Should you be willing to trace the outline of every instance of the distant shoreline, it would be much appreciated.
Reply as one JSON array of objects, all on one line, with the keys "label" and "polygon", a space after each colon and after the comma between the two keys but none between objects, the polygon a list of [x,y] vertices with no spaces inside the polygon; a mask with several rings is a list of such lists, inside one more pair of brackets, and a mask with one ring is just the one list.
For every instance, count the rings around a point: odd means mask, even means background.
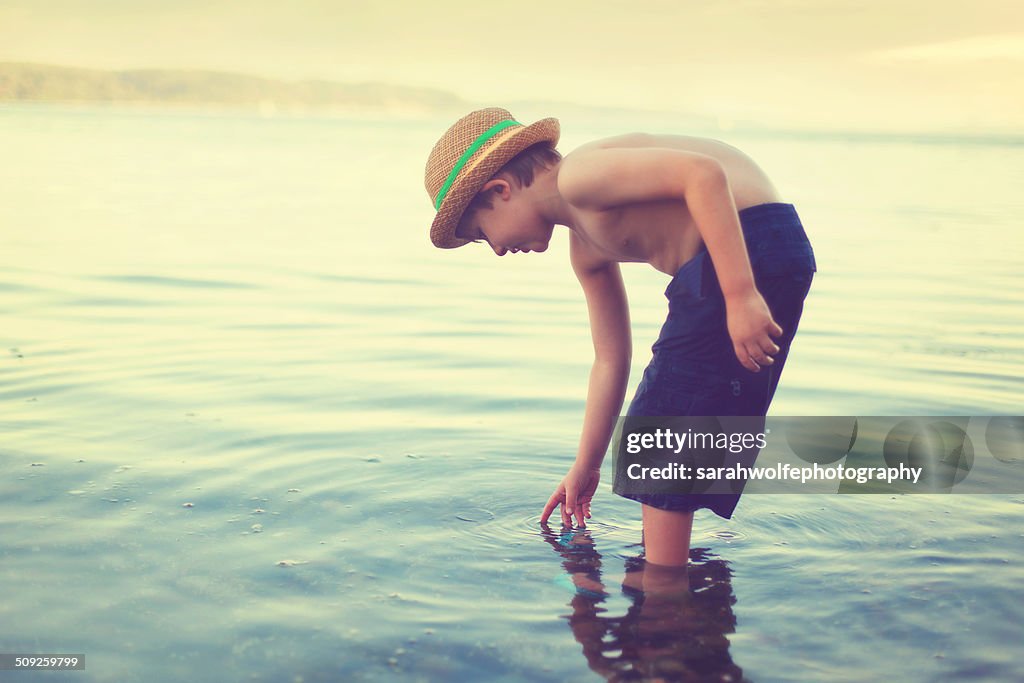
[{"label": "distant shoreline", "polygon": [[195,105],[258,109],[264,112],[322,110],[403,112],[414,114],[447,113],[466,110],[467,104],[455,94],[436,89],[378,83],[340,83],[320,80],[286,81],[221,71],[162,69],[102,70],[30,63],[0,62],[0,102],[28,102],[66,104],[88,103],[92,104]]},{"label": "distant shoreline", "polygon": [[402,120],[437,120],[446,121],[452,117],[444,112],[429,112],[395,109],[344,107],[308,107],[300,105],[267,108],[256,105],[192,102],[107,101],[55,100],[0,100],[0,111],[59,111],[104,114],[193,116],[258,118],[269,119],[340,119],[373,121]]},{"label": "distant shoreline", "polygon": [[469,102],[453,93],[436,89],[378,83],[347,84],[320,80],[284,81],[238,73],[216,71],[159,69],[102,70],[30,63],[0,62],[0,106],[49,106],[76,109],[100,109],[137,112],[172,112],[202,115],[251,115],[266,118],[367,118],[390,119],[437,118],[451,121],[477,107],[498,104],[525,118],[555,116],[570,121],[591,122],[622,130],[637,128],[727,138],[735,136],[837,139],[870,143],[909,142],[924,144],[955,144],[1024,146],[1024,130],[850,130],[826,128],[793,128],[750,121],[724,121],[707,115],[559,102]]}]

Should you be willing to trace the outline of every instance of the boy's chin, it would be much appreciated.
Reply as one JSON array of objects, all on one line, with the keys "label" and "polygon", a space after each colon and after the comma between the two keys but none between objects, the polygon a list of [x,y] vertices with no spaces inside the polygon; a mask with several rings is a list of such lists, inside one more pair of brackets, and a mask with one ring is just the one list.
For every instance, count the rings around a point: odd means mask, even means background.
[{"label": "boy's chin", "polygon": [[531,251],[538,253],[544,252],[548,249],[550,242],[550,234],[546,239],[538,240],[534,245],[530,247]]}]

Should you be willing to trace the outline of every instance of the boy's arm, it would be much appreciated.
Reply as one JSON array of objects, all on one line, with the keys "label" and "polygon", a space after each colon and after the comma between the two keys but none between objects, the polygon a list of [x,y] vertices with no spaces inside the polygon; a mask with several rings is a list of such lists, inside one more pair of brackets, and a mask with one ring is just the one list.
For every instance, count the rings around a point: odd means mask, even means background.
[{"label": "boy's arm", "polygon": [[[595,355],[590,377],[582,433],[576,462],[583,467],[600,467],[604,457],[622,405],[629,374],[632,351],[631,329],[627,297],[618,262],[607,262],[597,265],[581,263],[576,259],[573,266],[585,294]],[[573,236],[572,241],[579,239]]]},{"label": "boy's arm", "polygon": [[712,259],[727,306],[729,330],[737,357],[746,368],[755,372],[774,361],[771,356],[779,350],[771,338],[783,332],[772,319],[767,306],[757,291],[736,208],[724,169],[713,157],[669,148],[648,147],[644,148],[602,148],[591,150],[563,165],[559,180],[559,190],[572,205],[594,210],[604,210],[627,204],[676,198],[685,202]]},{"label": "boy's arm", "polygon": [[599,472],[622,405],[630,369],[632,346],[628,302],[618,263],[588,260],[583,254],[585,250],[577,236],[570,235],[570,250],[573,267],[586,296],[595,356],[590,375],[582,430],[575,462],[546,505],[541,515],[541,523],[545,523],[552,511],[562,502],[562,523],[571,527],[573,514],[581,525],[590,514],[590,502],[599,480]]}]

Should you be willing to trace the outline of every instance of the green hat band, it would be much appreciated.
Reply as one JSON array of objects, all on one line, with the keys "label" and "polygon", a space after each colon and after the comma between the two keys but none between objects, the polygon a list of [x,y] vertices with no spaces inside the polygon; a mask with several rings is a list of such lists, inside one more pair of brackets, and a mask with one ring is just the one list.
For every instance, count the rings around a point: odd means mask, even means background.
[{"label": "green hat band", "polygon": [[480,149],[484,144],[498,133],[507,128],[518,125],[523,125],[518,122],[513,120],[507,120],[496,124],[480,135],[467,149],[456,162],[447,178],[441,188],[435,201],[435,209],[439,210],[443,201],[460,172],[474,153]]}]

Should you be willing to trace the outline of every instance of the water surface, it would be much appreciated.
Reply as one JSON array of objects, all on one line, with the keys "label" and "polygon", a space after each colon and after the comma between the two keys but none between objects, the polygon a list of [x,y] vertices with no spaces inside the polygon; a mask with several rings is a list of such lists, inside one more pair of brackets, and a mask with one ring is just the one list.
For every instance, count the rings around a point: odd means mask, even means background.
[{"label": "water surface", "polygon": [[[639,506],[610,494],[610,464],[587,532],[539,528],[539,511],[574,455],[591,352],[584,300],[567,265],[564,234],[546,254],[497,259],[483,249],[433,250],[425,237],[431,214],[422,185],[422,160],[447,122],[346,120],[9,106],[0,109],[0,312],[0,652],[85,652],[86,671],[46,675],[49,680],[104,681],[256,680],[590,681],[656,674],[705,680],[1020,680],[1024,674],[1017,652],[1024,618],[1024,496],[747,496],[731,522],[698,513],[688,591],[681,595],[638,590]],[[1020,142],[731,134],[727,138],[759,159],[803,216],[820,268],[773,410],[779,415],[1020,415],[1024,370],[1022,149]],[[636,347],[631,392],[665,313],[663,274],[626,266]],[[564,150],[613,130],[610,125],[564,120]]]}]

